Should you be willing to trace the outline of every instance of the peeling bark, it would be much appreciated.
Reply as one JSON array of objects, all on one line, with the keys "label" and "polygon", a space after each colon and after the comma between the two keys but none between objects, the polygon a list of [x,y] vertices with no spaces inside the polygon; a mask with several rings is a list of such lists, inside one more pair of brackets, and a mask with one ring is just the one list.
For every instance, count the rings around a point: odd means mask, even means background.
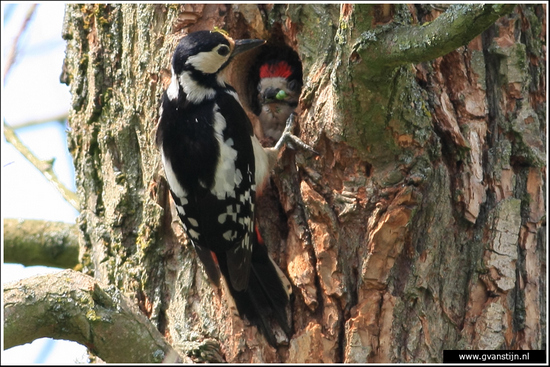
[{"label": "peeling bark", "polygon": [[[67,9],[65,35],[67,40],[66,79],[73,93],[69,143],[75,160],[79,193],[83,208],[80,221],[84,270],[136,299],[142,311],[176,348],[199,341],[222,348],[203,355],[229,362],[416,362],[441,363],[444,349],[542,349],[546,337],[545,254],[546,135],[545,94],[545,9],[543,5],[490,5],[452,6],[444,12],[428,5],[312,4],[238,5],[114,5],[70,4]],[[300,54],[304,73],[304,85],[298,109],[300,136],[322,154],[315,158],[286,149],[258,206],[261,231],[271,253],[293,284],[293,335],[288,345],[271,348],[252,326],[234,314],[224,288],[213,288],[184,236],[170,200],[153,139],[159,98],[169,79],[170,55],[183,34],[215,26],[226,28],[232,37],[257,37],[280,40]],[[247,92],[242,74],[254,59],[253,54],[228,72],[240,95]],[[480,30],[469,26],[470,15],[484,23]],[[411,44],[408,49],[399,49],[395,36]],[[447,35],[439,34],[444,24],[451,26]],[[440,36],[428,45],[430,34]]]}]

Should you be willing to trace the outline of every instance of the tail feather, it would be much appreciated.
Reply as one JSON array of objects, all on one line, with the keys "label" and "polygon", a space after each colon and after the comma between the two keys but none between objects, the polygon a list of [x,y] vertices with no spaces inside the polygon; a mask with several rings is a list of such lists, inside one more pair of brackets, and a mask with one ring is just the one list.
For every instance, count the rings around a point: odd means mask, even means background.
[{"label": "tail feather", "polygon": [[252,276],[249,283],[249,287],[245,292],[245,294],[240,294],[241,302],[236,302],[237,304],[247,302],[247,306],[243,307],[243,314],[248,318],[250,322],[257,326],[260,331],[271,345],[275,347],[277,343],[269,322],[274,310],[265,294],[257,291],[262,289],[257,277]]},{"label": "tail feather", "polygon": [[288,322],[286,309],[289,303],[289,294],[282,281],[280,275],[284,276],[282,272],[277,268],[268,255],[267,248],[263,245],[255,243],[251,259],[251,271],[249,277],[248,287],[242,291],[235,290],[231,284],[227,267],[225,254],[218,254],[218,259],[221,272],[227,281],[230,292],[234,300],[240,315],[246,317],[250,323],[256,325],[265,338],[272,346],[276,347],[276,339],[271,328],[270,319],[274,318],[289,338],[291,332],[291,328]]},{"label": "tail feather", "polygon": [[291,331],[288,322],[286,308],[289,302],[289,295],[286,290],[280,276],[285,276],[276,268],[276,266],[269,257],[266,247],[258,244],[258,249],[255,255],[253,252],[252,263],[252,273],[258,281],[260,287],[269,302],[273,307],[274,316],[285,333],[289,336]]}]

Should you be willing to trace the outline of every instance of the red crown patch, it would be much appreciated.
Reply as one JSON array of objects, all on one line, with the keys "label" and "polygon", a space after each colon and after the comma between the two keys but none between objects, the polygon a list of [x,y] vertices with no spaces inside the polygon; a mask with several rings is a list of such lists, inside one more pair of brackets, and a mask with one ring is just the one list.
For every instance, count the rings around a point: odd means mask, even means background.
[{"label": "red crown patch", "polygon": [[282,77],[286,79],[292,75],[292,71],[290,65],[285,61],[279,61],[278,63],[272,64],[267,63],[261,66],[260,71],[260,79],[266,78],[275,77]]}]

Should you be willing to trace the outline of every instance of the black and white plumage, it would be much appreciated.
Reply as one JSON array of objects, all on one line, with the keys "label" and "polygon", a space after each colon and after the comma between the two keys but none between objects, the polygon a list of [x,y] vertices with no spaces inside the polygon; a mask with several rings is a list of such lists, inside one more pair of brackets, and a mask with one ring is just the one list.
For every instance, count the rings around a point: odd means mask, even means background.
[{"label": "black and white plumage", "polygon": [[156,142],[160,149],[167,179],[180,219],[210,279],[219,286],[219,270],[224,277],[240,314],[256,325],[269,342],[275,346],[276,341],[268,320],[274,318],[289,337],[290,331],[286,309],[291,291],[290,283],[268,255],[267,249],[260,243],[254,227],[254,209],[256,190],[267,178],[275,157],[285,140],[296,141],[289,131],[274,150],[265,151],[254,135],[251,124],[234,89],[226,83],[221,72],[236,54],[263,44],[262,40],[235,40],[217,31],[200,31],[189,34],[180,41],[173,56],[171,83],[162,98]]}]

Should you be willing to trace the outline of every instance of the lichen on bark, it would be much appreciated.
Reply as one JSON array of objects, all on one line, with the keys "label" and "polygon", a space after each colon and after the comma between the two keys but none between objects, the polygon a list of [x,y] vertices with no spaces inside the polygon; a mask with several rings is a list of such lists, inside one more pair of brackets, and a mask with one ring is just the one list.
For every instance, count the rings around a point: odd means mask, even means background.
[{"label": "lichen on bark", "polygon": [[[534,349],[542,346],[546,326],[539,321],[545,310],[544,286],[545,171],[544,52],[544,13],[540,5],[452,5],[446,12],[428,5],[314,4],[240,5],[191,4],[171,5],[68,5],[64,35],[67,40],[66,77],[73,94],[69,140],[76,164],[77,184],[83,208],[79,221],[86,271],[128,293],[174,346],[194,348],[196,357],[216,339],[211,356],[231,362],[441,362],[443,349],[494,347]],[[269,209],[259,214],[269,249],[294,284],[293,338],[276,350],[267,345],[256,330],[232,312],[223,289],[213,288],[198,263],[174,212],[153,139],[159,98],[170,76],[170,56],[180,37],[193,30],[210,29],[215,25],[226,29],[234,37],[270,37],[272,31],[300,55],[304,72],[304,87],[298,108],[300,136],[322,154],[316,158],[287,150],[281,157],[262,206]],[[230,75],[238,83],[238,68]],[[475,19],[482,27],[467,26]]]}]

